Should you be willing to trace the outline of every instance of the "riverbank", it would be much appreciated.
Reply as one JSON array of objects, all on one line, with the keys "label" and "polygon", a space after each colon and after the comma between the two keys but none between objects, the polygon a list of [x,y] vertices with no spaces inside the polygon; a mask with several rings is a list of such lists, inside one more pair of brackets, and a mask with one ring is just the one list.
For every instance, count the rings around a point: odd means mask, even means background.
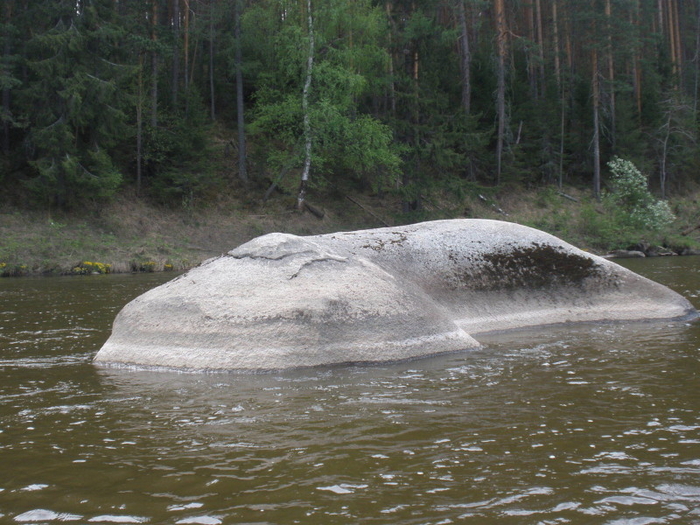
[{"label": "riverbank", "polygon": [[401,214],[397,197],[339,193],[311,196],[314,212],[296,212],[293,197],[277,196],[262,204],[258,198],[241,199],[234,189],[201,206],[172,208],[155,205],[126,192],[108,204],[67,213],[32,211],[6,206],[0,214],[0,272],[4,276],[145,272],[187,269],[260,235],[276,231],[304,235],[396,225],[427,220],[466,217],[506,220],[542,229],[593,253],[606,254],[613,250],[645,246],[660,253],[693,253],[700,248],[700,229],[694,229],[698,222],[696,193],[670,200],[677,219],[665,232],[639,232],[621,231],[608,216],[609,210],[591,200],[585,191],[571,187],[560,191],[552,186],[529,191],[505,191],[491,195],[477,193],[455,202],[453,198],[425,200],[421,213]]},{"label": "riverbank", "polygon": [[[371,228],[383,225],[381,221],[346,199],[342,202],[331,201],[323,207],[324,216],[320,219],[310,213],[297,213],[288,200],[273,199],[263,206],[259,204],[246,205],[232,195],[221,195],[216,202],[193,208],[172,208],[155,205],[132,195],[123,195],[106,205],[83,210],[79,213],[52,213],[44,211],[28,211],[16,207],[6,208],[0,214],[0,275],[6,276],[144,272],[188,269],[207,259],[221,254],[259,235],[277,231],[306,235],[351,229]],[[377,205],[366,202],[367,210]]]}]

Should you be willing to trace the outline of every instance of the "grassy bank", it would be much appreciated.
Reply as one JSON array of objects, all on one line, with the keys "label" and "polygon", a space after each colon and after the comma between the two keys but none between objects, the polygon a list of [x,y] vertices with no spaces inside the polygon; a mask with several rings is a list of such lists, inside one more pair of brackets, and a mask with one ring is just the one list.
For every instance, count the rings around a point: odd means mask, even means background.
[{"label": "grassy bank", "polygon": [[408,215],[399,213],[400,205],[396,198],[338,193],[311,196],[311,202],[324,213],[322,219],[309,212],[301,213],[294,210],[294,199],[289,196],[276,196],[263,205],[258,198],[241,199],[239,191],[219,195],[205,205],[171,208],[154,205],[126,193],[107,205],[70,213],[53,213],[5,207],[0,214],[0,275],[79,274],[110,272],[181,270],[191,267],[208,258],[219,255],[256,236],[275,231],[304,235],[395,225],[423,220],[468,217],[506,220],[539,228],[594,253],[605,253],[618,248],[627,248],[636,243],[664,246],[677,252],[700,249],[700,234],[697,202],[698,193],[694,191],[670,201],[677,220],[663,231],[650,232],[626,230],[612,215],[609,208],[590,199],[588,192],[574,188],[546,187],[528,191],[510,188],[502,192],[485,195],[477,192],[460,200],[435,197],[425,200],[422,212]]},{"label": "grassy bank", "polygon": [[219,255],[257,236],[275,231],[306,235],[349,229],[370,228],[384,224],[349,200],[339,201],[331,199],[323,209],[326,215],[320,219],[309,213],[294,212],[291,199],[271,199],[266,205],[245,203],[232,195],[220,195],[215,202],[188,208],[174,208],[155,205],[132,195],[122,195],[107,205],[70,213],[51,213],[44,211],[30,211],[6,206],[0,214],[0,275],[11,276],[49,274],[80,274],[98,272],[114,272],[181,270],[191,267],[211,257]]}]

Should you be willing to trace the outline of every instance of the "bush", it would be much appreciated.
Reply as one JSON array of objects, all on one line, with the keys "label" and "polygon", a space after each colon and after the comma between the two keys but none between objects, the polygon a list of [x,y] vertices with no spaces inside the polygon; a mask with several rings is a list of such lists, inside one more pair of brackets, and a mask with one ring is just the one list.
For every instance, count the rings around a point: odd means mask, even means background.
[{"label": "bush", "polygon": [[606,197],[607,203],[619,214],[621,219],[629,228],[642,230],[659,231],[668,225],[676,219],[667,202],[656,199],[649,191],[646,177],[638,170],[632,162],[616,157],[607,164],[611,170],[613,192]]}]

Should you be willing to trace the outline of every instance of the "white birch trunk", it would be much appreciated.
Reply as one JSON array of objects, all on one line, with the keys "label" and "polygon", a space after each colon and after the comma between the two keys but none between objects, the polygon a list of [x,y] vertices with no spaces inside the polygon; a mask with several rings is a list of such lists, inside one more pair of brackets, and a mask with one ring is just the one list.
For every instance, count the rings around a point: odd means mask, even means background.
[{"label": "white birch trunk", "polygon": [[309,94],[311,86],[315,48],[314,35],[314,31],[311,0],[307,0],[309,44],[307,62],[307,71],[302,96],[303,125],[305,144],[305,155],[300,187],[297,200],[297,208],[301,211],[305,204],[305,197],[311,166],[312,136],[310,124],[309,107]]}]

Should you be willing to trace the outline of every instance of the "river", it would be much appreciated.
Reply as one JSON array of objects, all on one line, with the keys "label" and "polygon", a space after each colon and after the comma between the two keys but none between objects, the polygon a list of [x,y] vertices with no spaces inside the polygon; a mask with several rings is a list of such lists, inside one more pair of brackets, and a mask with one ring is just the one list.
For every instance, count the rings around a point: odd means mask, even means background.
[{"label": "river", "polygon": [[[0,279],[0,523],[303,524],[599,524],[700,523],[700,323],[606,324],[539,329],[483,338],[484,349],[405,363],[366,367],[335,367],[262,375],[190,374],[98,369],[90,361],[107,337],[114,315],[130,299],[173,276],[166,274]],[[700,260],[694,256],[623,261],[624,265],[674,288],[700,307]]]}]

